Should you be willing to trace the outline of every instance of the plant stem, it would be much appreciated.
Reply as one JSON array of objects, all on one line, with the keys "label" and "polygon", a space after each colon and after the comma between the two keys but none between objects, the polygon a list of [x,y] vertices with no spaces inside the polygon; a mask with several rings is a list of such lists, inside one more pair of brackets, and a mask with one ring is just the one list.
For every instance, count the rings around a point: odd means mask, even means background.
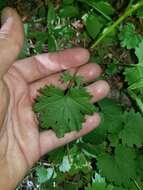
[{"label": "plant stem", "polygon": [[72,77],[72,80],[70,80],[64,93],[66,95],[71,87],[75,84],[74,78],[75,78],[79,70],[79,68],[76,68],[76,69]]},{"label": "plant stem", "polygon": [[72,162],[70,154],[70,148],[68,143],[67,146],[67,153],[68,159],[71,165]]},{"label": "plant stem", "polygon": [[106,30],[103,30],[102,34],[97,40],[91,47],[91,49],[95,49],[96,46],[108,35],[112,32],[114,31],[114,30],[123,20],[134,12],[142,6],[143,6],[143,0],[142,0],[138,3],[134,5],[133,4],[130,8],[130,6],[132,2],[132,0],[131,0],[128,7],[123,15],[118,18],[113,24],[114,25],[109,26]]},{"label": "plant stem", "polygon": [[140,186],[139,185],[136,180],[133,180],[134,183],[138,190],[142,190]]}]

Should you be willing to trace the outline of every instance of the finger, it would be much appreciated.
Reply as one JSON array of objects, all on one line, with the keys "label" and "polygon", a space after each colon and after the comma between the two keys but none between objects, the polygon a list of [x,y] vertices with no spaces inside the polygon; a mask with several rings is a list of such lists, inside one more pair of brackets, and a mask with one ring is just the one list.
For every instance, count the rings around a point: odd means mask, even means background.
[{"label": "finger", "polygon": [[48,152],[66,144],[71,142],[88,133],[95,129],[99,124],[100,122],[100,118],[98,114],[96,113],[92,116],[87,116],[86,121],[83,125],[83,128],[78,132],[74,131],[66,134],[63,138],[58,138],[55,133],[51,130],[44,132],[43,131],[40,135],[40,144],[41,152],[42,156]]},{"label": "finger", "polygon": [[74,49],[69,49],[55,53],[51,53],[39,55],[16,62],[14,66],[16,67],[26,80],[28,82],[32,82],[36,80],[40,79],[54,73],[71,68],[72,67],[76,67],[84,64],[88,62],[89,58],[89,52],[86,50],[82,48],[72,48]]},{"label": "finger", "polygon": [[2,27],[0,30],[0,59],[0,77],[2,77],[7,71],[13,63],[17,57],[22,47],[24,38],[23,30],[23,26],[20,18],[16,12],[16,11],[10,8],[6,8],[2,13]]},{"label": "finger", "polygon": [[[61,81],[61,73],[58,73],[45,78],[33,83],[30,85],[30,89],[31,99],[34,100],[39,93],[38,90],[46,85],[50,85],[51,84],[59,87],[65,89],[67,85]],[[98,65],[94,63],[89,63],[91,64],[87,64],[80,67],[77,73],[77,75],[83,77],[83,82],[85,83],[90,82],[94,80],[100,76],[102,71],[99,65]],[[72,74],[76,71],[73,68],[68,71]]]},{"label": "finger", "polygon": [[106,97],[108,94],[110,90],[110,86],[109,85],[106,81],[102,80],[98,81],[86,87],[89,92],[92,96],[92,102],[94,103]]}]

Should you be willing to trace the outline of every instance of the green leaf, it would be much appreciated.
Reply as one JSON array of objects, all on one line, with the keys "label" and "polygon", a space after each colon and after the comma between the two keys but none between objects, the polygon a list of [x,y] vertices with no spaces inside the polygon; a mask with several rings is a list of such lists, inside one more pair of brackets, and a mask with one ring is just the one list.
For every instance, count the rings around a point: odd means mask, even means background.
[{"label": "green leaf", "polygon": [[48,161],[53,163],[55,165],[60,164],[62,162],[64,155],[65,157],[66,152],[66,148],[65,147],[61,147],[48,153]]},{"label": "green leaf", "polygon": [[131,90],[134,90],[143,88],[143,79],[141,79],[141,80],[134,83],[127,89]]},{"label": "green leaf", "polygon": [[108,75],[114,75],[118,73],[118,64],[117,66],[114,62],[109,64],[108,63],[106,71]]},{"label": "green leaf", "polygon": [[106,125],[102,125],[102,121],[103,122],[101,119],[101,124],[99,125],[97,129],[84,136],[83,139],[86,141],[84,142],[89,142],[89,143],[97,145],[103,142],[105,139],[107,135],[107,130]]},{"label": "green leaf", "polygon": [[[27,41],[27,38],[26,38],[25,38],[23,47],[18,58],[21,59],[26,58],[29,54],[29,49],[30,47]],[[28,36],[29,29],[29,25],[30,24],[26,23],[24,25],[24,32],[26,37]]]},{"label": "green leaf", "polygon": [[109,15],[109,16],[114,14],[115,12],[114,8],[111,6],[111,4],[106,1],[100,1],[96,3],[96,6],[99,11],[100,9],[100,12],[105,13],[103,14]]},{"label": "green leaf", "polygon": [[64,155],[63,160],[60,166],[59,167],[59,171],[64,172],[62,173],[68,172],[69,172],[69,171],[71,168],[71,164],[69,160],[68,156],[65,156]]},{"label": "green leaf", "polygon": [[102,123],[101,124],[101,128],[102,128],[106,129],[109,133],[114,134],[118,133],[122,127],[122,107],[114,101],[113,101],[109,99],[105,99],[103,100],[98,103],[103,114],[103,118],[104,118]]},{"label": "green leaf", "polygon": [[137,172],[139,175],[142,181],[143,181],[143,163],[142,165],[143,161],[143,154],[142,153],[138,155],[137,160]]},{"label": "green leaf", "polygon": [[51,34],[48,34],[48,50],[49,52],[53,52],[57,51],[58,47],[57,46],[57,42],[55,36]]},{"label": "green leaf", "polygon": [[58,36],[63,37],[64,35],[64,38],[69,39],[70,39],[74,36],[75,32],[71,26],[62,26],[64,27],[61,26],[54,29],[54,35],[58,38],[60,37]]},{"label": "green leaf", "polygon": [[48,37],[48,33],[44,33],[39,31],[32,31],[34,32],[29,32],[27,36],[29,37],[27,38],[36,39],[36,41],[38,41],[39,43],[39,41],[44,43],[47,39]]},{"label": "green leaf", "polygon": [[141,19],[143,18],[143,11],[142,7],[138,9],[137,12],[137,17]]},{"label": "green leaf", "polygon": [[139,113],[135,113],[132,111],[130,112],[125,113],[125,116],[124,127],[121,132],[120,135],[120,136],[122,140],[123,144],[125,144],[132,147],[135,145],[139,147],[141,147],[143,144],[143,118],[141,114]]},{"label": "green leaf", "polygon": [[86,28],[91,38],[92,37],[94,39],[95,39],[97,35],[98,35],[100,31],[103,26],[103,24],[98,20],[97,16],[96,16],[92,14],[88,16],[86,22]]},{"label": "green leaf", "polygon": [[134,179],[136,176],[136,160],[135,162],[136,155],[133,149],[126,147],[122,145],[119,145],[115,150],[115,154],[113,155],[108,154],[110,153],[100,153],[102,154],[98,156],[97,161],[98,161],[97,164],[98,168],[101,172],[102,175],[106,177],[107,180],[116,184],[117,185],[125,185],[125,186],[130,183],[131,179]]},{"label": "green leaf", "polygon": [[68,72],[64,72],[62,76],[61,75],[61,79],[62,79],[64,83],[66,83],[70,82],[73,78],[73,76]]},{"label": "green leaf", "polygon": [[47,21],[49,29],[51,29],[53,24],[54,24],[56,18],[56,14],[53,3],[49,3],[48,6],[49,4],[48,10],[48,14]]},{"label": "green leaf", "polygon": [[108,137],[109,142],[110,140],[110,145],[111,147],[115,147],[118,146],[119,142],[119,138],[118,138],[117,134],[109,134]]},{"label": "green leaf", "polygon": [[18,58],[21,59],[23,59],[29,56],[29,49],[30,47],[27,41],[27,39],[25,39],[23,47]]},{"label": "green leaf", "polygon": [[98,1],[98,2],[95,0],[87,0],[89,1],[85,0],[79,0],[79,1],[88,5],[95,9],[97,12],[104,16],[107,20],[111,20],[111,18],[109,16],[113,14],[115,11],[113,7],[110,5],[112,4],[110,4],[106,1]]},{"label": "green leaf", "polygon": [[103,178],[100,174],[96,173],[95,172],[95,177],[93,178],[93,182],[104,183],[105,183],[105,178]]},{"label": "green leaf", "polygon": [[79,14],[79,9],[77,7],[70,5],[66,5],[68,6],[63,6],[60,10],[59,15],[62,17],[68,17],[72,18],[73,17],[77,17]]},{"label": "green leaf", "polygon": [[101,123],[98,128],[94,131],[93,131],[85,136],[84,139],[87,141],[85,142],[89,142],[93,144],[99,144],[105,141],[105,140],[108,136],[108,133],[112,135],[110,136],[115,136],[116,140],[113,142],[114,141],[110,138],[111,143],[116,144],[118,140],[118,135],[122,127],[122,125],[123,115],[121,106],[114,101],[113,101],[109,99],[105,99],[101,101],[98,104],[101,110],[101,115],[100,113],[101,119]]},{"label": "green leaf", "polygon": [[[69,190],[78,190],[78,186],[77,183],[74,184],[70,182],[69,183],[65,183],[63,188],[61,189],[64,190],[62,189]],[[59,190],[59,189],[58,188],[58,190]]]},{"label": "green leaf", "polygon": [[76,86],[80,87],[81,84],[83,84],[83,79],[81,76],[73,75],[72,75],[68,72],[66,71],[62,74],[61,79],[64,83],[68,83],[72,81],[72,84],[73,82]]},{"label": "green leaf", "polygon": [[120,42],[121,40],[121,45],[122,47],[126,47],[128,49],[136,48],[139,44],[142,38],[140,35],[135,32],[135,25],[131,23],[129,23],[125,25],[120,32],[119,37]]},{"label": "green leaf", "polygon": [[126,81],[127,81],[129,86],[136,82],[138,82],[143,79],[143,66],[140,65],[136,65],[135,67],[125,69],[124,76],[125,74]]},{"label": "green leaf", "polygon": [[83,153],[79,153],[79,151],[77,151],[77,155],[75,156],[73,165],[72,169],[75,170],[81,171],[83,173],[88,173],[90,169],[91,172],[91,165],[90,164],[87,160],[84,154]]},{"label": "green leaf", "polygon": [[28,38],[36,40],[35,41],[35,47],[36,53],[42,53],[43,51],[43,46],[48,39],[48,34],[46,31],[45,33],[37,31],[33,31],[35,32],[29,32],[28,34]]},{"label": "green leaf", "polygon": [[136,46],[135,53],[138,59],[139,63],[139,64],[143,66],[143,38],[142,40],[139,44],[137,48]]},{"label": "green leaf", "polygon": [[113,190],[113,187],[109,185],[107,186],[106,187],[106,183],[103,183],[96,182],[92,183],[92,185],[89,185],[89,186],[84,189],[86,190]]},{"label": "green leaf", "polygon": [[50,178],[55,177],[56,173],[55,175],[53,168],[47,168],[47,169],[43,166],[39,166],[37,167],[36,168],[36,173],[38,177],[38,183],[42,184],[43,183],[44,183],[50,179]]},{"label": "green leaf", "polygon": [[90,103],[91,97],[91,95],[83,88],[78,88],[74,87],[69,89],[65,94],[64,90],[61,89],[57,87],[51,86],[47,86],[40,90],[41,96],[37,97],[36,102],[34,106],[34,111],[38,113],[41,127],[46,129],[51,128],[56,132],[57,136],[62,137],[66,133],[72,131],[79,131],[82,127],[82,123],[84,122],[85,118],[85,114],[91,115],[94,113],[95,109],[94,105]]},{"label": "green leaf", "polygon": [[85,190],[113,190],[113,186],[109,185],[106,184],[105,179],[98,174],[96,172],[95,178],[92,183],[92,185],[88,185],[88,187],[85,187]]},{"label": "green leaf", "polygon": [[38,181],[40,184],[45,182],[46,180],[47,182],[47,171],[44,167],[40,166],[39,165],[36,169],[36,172],[38,176]]}]

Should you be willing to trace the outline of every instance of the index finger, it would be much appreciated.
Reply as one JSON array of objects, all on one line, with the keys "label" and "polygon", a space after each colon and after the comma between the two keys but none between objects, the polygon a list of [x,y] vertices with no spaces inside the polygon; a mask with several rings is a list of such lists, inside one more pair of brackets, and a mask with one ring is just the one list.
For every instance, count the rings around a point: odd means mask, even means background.
[{"label": "index finger", "polygon": [[14,64],[14,66],[23,76],[26,80],[28,82],[33,82],[36,80],[41,79],[48,76],[48,75],[53,74],[57,72],[59,72],[63,70],[69,69],[73,67],[77,67],[82,65],[88,62],[89,58],[89,54],[88,50],[81,48],[71,48],[73,49],[68,49],[54,53],[50,53],[33,56],[33,57],[18,61]]}]

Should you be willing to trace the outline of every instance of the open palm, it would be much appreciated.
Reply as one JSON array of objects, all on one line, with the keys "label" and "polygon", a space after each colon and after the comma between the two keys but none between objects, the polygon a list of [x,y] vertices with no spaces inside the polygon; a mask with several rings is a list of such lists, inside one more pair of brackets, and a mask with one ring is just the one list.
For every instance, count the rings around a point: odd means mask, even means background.
[{"label": "open palm", "polygon": [[[99,66],[92,63],[88,63],[89,55],[87,50],[80,48],[76,48],[54,53],[39,55],[29,58],[23,60],[15,61],[20,51],[23,44],[23,27],[20,18],[14,10],[9,8],[4,10],[2,22],[5,22],[0,31],[0,101],[1,99],[0,116],[0,165],[1,171],[5,177],[0,179],[0,184],[4,184],[8,181],[11,183],[7,184],[7,189],[13,189],[19,181],[23,178],[26,173],[41,156],[50,151],[58,147],[70,142],[91,131],[98,126],[100,119],[96,112],[93,116],[87,117],[82,129],[80,132],[73,132],[66,134],[63,138],[58,139],[52,130],[40,133],[38,127],[38,123],[35,115],[32,110],[32,107],[34,100],[38,93],[38,89],[47,84],[53,84],[65,89],[65,84],[62,84],[60,80],[61,72],[64,70],[69,70],[69,72],[74,72],[76,67],[79,67],[78,74],[84,77],[85,84],[86,83],[93,81],[101,74],[101,70]],[[87,86],[88,91],[93,95],[92,101],[94,102],[106,96],[109,90],[108,84],[104,81],[98,81]]]}]

